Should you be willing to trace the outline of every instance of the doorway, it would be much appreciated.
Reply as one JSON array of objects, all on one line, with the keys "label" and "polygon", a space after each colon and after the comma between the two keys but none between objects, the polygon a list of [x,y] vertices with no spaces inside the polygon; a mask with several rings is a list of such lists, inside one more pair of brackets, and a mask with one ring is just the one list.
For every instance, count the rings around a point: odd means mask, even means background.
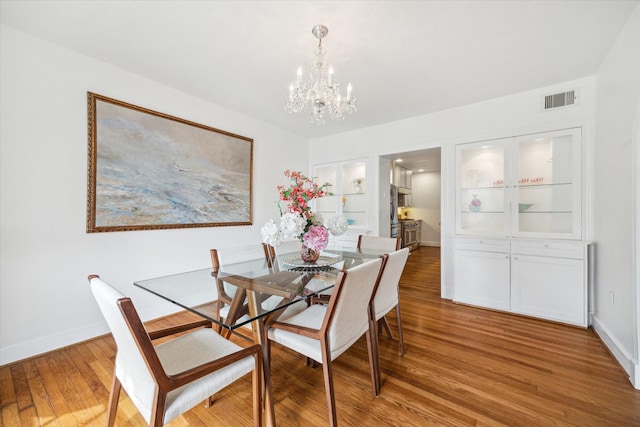
[{"label": "doorway", "polygon": [[[391,183],[396,186],[399,194],[398,201],[398,217],[401,230],[403,221],[420,220],[420,230],[418,238],[418,251],[422,248],[426,251],[440,255],[441,235],[442,188],[441,169],[441,147],[432,148],[389,154],[380,156],[389,161]],[[402,231],[398,234],[402,237]]]}]

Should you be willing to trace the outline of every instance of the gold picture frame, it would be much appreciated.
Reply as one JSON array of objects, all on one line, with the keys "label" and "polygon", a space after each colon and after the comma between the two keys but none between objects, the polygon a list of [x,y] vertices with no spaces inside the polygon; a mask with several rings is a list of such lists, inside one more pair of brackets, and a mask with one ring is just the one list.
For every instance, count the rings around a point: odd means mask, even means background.
[{"label": "gold picture frame", "polygon": [[87,233],[182,228],[252,225],[252,185],[253,139],[231,133],[88,92],[88,124]]}]

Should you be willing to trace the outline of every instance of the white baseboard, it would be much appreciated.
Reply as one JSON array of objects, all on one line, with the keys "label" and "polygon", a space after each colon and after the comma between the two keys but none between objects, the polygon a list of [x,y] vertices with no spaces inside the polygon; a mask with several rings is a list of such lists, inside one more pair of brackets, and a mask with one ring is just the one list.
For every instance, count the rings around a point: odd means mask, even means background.
[{"label": "white baseboard", "polygon": [[[61,333],[42,337],[2,348],[0,348],[0,366],[2,366],[42,354],[97,337],[106,334],[110,332],[105,321],[101,321],[89,325],[85,325],[81,327]],[[180,307],[176,306],[172,307],[167,304],[158,304],[140,311],[139,314],[142,320],[146,321],[171,314],[172,312],[181,311]]]},{"label": "white baseboard", "polygon": [[592,327],[598,336],[621,366],[629,376],[629,380],[636,389],[640,389],[640,367],[637,362],[634,362],[633,357],[621,346],[619,344],[608,331],[606,327],[600,322],[598,320],[597,316],[593,315],[592,318]]},{"label": "white baseboard", "polygon": [[418,246],[424,246],[439,247],[441,246],[440,241],[420,241],[418,244]]},{"label": "white baseboard", "polygon": [[54,334],[38,338],[6,347],[0,349],[0,366],[8,364],[35,356],[83,341],[102,335],[109,332],[106,322],[103,321],[84,326],[58,334]]}]

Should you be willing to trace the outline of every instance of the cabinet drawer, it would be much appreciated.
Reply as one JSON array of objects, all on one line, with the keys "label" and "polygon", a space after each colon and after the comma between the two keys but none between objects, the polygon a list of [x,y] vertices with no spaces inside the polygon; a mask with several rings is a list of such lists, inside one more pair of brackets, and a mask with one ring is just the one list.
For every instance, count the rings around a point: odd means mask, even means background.
[{"label": "cabinet drawer", "polygon": [[503,239],[479,238],[455,238],[455,249],[469,250],[493,252],[498,252],[509,253],[510,249],[510,241]]},{"label": "cabinet drawer", "polygon": [[549,241],[539,240],[541,241],[523,241],[513,240],[511,244],[513,254],[543,256],[576,259],[585,259],[585,244],[581,243],[572,244],[567,242]]}]

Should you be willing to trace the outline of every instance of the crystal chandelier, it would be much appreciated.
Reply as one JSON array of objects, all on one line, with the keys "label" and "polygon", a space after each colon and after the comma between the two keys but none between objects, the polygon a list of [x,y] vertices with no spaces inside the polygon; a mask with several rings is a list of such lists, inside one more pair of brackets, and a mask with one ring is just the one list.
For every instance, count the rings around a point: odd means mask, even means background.
[{"label": "crystal chandelier", "polygon": [[311,111],[311,122],[320,125],[325,123],[325,117],[327,113],[336,120],[343,120],[346,114],[350,114],[356,111],[356,99],[351,95],[352,89],[351,83],[347,85],[346,97],[342,97],[339,90],[339,85],[333,78],[334,71],[332,66],[327,66],[325,59],[326,52],[322,47],[322,38],[328,34],[328,28],[323,25],[316,25],[312,30],[313,35],[319,40],[315,60],[305,81],[301,66],[297,71],[297,79],[289,86],[289,97],[284,108],[291,113],[296,113],[307,110],[308,105]]}]

